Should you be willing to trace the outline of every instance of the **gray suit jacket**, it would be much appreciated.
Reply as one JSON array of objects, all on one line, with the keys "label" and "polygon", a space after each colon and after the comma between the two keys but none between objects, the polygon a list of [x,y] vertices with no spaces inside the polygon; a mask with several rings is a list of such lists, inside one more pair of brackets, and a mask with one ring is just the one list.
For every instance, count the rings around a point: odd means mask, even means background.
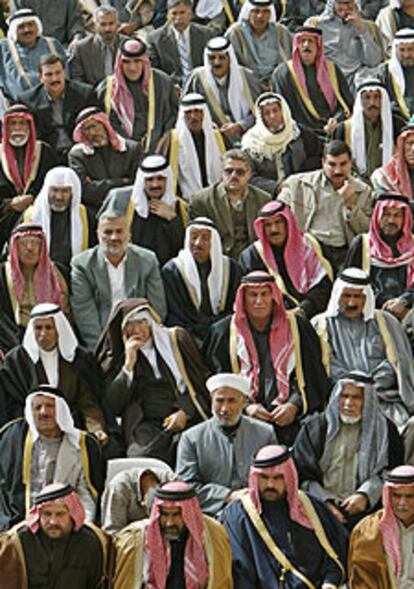
[{"label": "gray suit jacket", "polygon": [[[93,35],[79,41],[75,46],[74,53],[70,63],[71,77],[73,79],[88,83],[94,86],[105,78],[105,60],[103,47],[97,35]],[[121,35],[116,35],[115,44],[113,55],[113,63],[114,63],[116,52],[122,40],[128,37]]]},{"label": "gray suit jacket", "polygon": [[[169,24],[165,24],[164,26],[151,32],[147,38],[148,50],[151,60],[152,66],[163,71],[171,76],[172,80],[177,84],[181,84],[182,80],[182,69],[181,62],[175,35],[173,29]],[[209,27],[190,22],[189,38],[190,42],[190,55],[191,69],[203,65],[203,56],[204,48],[209,39],[215,34]]]},{"label": "gray suit jacket", "polygon": [[[73,256],[71,263],[71,273],[72,287],[71,306],[76,323],[83,342],[89,349],[93,349],[106,323],[112,308],[111,290],[107,267],[107,263],[99,245]],[[131,244],[128,245],[125,272],[125,289],[127,298],[146,298],[163,320],[166,314],[166,306],[164,290],[156,257],[154,253],[144,248]]]},{"label": "gray suit jacket", "polygon": [[240,489],[247,486],[249,469],[254,456],[262,446],[278,443],[272,426],[263,422],[243,415],[240,424],[233,440],[224,434],[216,417],[214,417],[183,432],[179,441],[178,448],[176,472],[180,480],[195,484],[202,511],[210,515],[216,515],[224,506],[224,501],[232,490]]}]

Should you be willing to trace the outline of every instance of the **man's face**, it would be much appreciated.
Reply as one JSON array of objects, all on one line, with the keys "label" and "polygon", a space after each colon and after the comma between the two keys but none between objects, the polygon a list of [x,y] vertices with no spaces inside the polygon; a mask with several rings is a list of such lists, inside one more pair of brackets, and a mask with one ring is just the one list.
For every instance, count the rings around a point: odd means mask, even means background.
[{"label": "man's face", "polygon": [[208,61],[212,69],[212,72],[215,77],[219,79],[225,76],[229,73],[230,65],[230,55],[226,52],[218,52],[208,52]]},{"label": "man's face", "polygon": [[410,67],[414,66],[414,41],[410,42],[397,43],[396,47],[396,56],[399,61],[403,67]]},{"label": "man's face", "polygon": [[273,134],[280,130],[284,128],[284,122],[282,108],[280,103],[275,101],[268,104],[262,105],[261,110],[262,118],[265,125]]},{"label": "man's face", "polygon": [[27,142],[29,138],[30,134],[30,126],[28,121],[24,117],[16,115],[8,118],[7,123],[8,134],[9,138],[9,142],[13,147],[17,147],[24,146]]},{"label": "man's face", "polygon": [[347,152],[336,156],[326,155],[323,159],[323,170],[326,176],[330,181],[336,190],[342,187],[350,174],[352,166],[352,161]]},{"label": "man's face", "polygon": [[30,268],[34,268],[38,265],[40,257],[42,240],[39,236],[31,235],[23,235],[17,239],[17,250],[20,266],[30,269]]},{"label": "man's face", "polygon": [[382,215],[379,221],[380,230],[383,235],[387,237],[393,237],[397,235],[402,229],[404,221],[404,209],[399,207],[389,206],[391,207],[384,207]]},{"label": "man's face", "polygon": [[287,223],[283,216],[277,214],[277,216],[264,220],[264,226],[265,236],[271,245],[278,247],[282,247],[285,243],[287,239],[288,235]]},{"label": "man's face", "polygon": [[116,14],[107,13],[109,14],[102,14],[98,16],[95,22],[95,30],[97,34],[99,34],[104,43],[108,45],[112,43],[115,37],[119,24],[118,19]]},{"label": "man's face", "polygon": [[189,25],[193,15],[192,10],[186,3],[179,3],[174,6],[168,10],[168,19],[174,28],[179,32],[183,32]]},{"label": "man's face", "polygon": [[249,319],[253,321],[255,320],[262,321],[270,320],[273,308],[273,300],[271,288],[268,286],[247,286],[244,291],[244,305],[246,313]]},{"label": "man's face", "polygon": [[269,7],[256,7],[250,10],[249,18],[248,20],[250,25],[255,33],[260,34],[267,28],[271,15],[271,11]]},{"label": "man's face", "polygon": [[46,317],[44,318],[41,317],[34,319],[34,332],[35,338],[40,348],[46,351],[51,351],[57,347],[59,338],[58,332],[56,328],[55,321],[53,317]]},{"label": "man's face", "polygon": [[142,319],[129,320],[125,328],[124,334],[126,339],[133,337],[136,341],[137,340],[143,345],[151,338],[152,332],[151,326],[147,319],[144,318]]},{"label": "man's face", "polygon": [[211,241],[212,235],[209,229],[204,229],[193,227],[190,230],[190,237],[189,244],[190,250],[196,262],[200,263],[204,263],[208,261],[210,257],[211,245]]},{"label": "man's face", "polygon": [[82,132],[86,138],[91,144],[95,148],[99,148],[108,145],[108,135],[104,124],[100,121],[92,119],[85,122],[82,126]]},{"label": "man's face", "polygon": [[272,476],[267,474],[261,473],[258,476],[258,484],[259,494],[264,500],[269,501],[277,501],[285,498],[287,493],[286,488],[285,480],[283,474]]},{"label": "man's face", "polygon": [[35,20],[31,20],[22,23],[17,26],[16,34],[17,40],[20,44],[25,46],[32,47],[35,45],[38,35],[38,28]]},{"label": "man's face", "polygon": [[125,217],[114,219],[103,219],[99,221],[97,233],[99,243],[104,255],[115,256],[120,256],[125,253],[128,245],[129,237],[128,223]]},{"label": "man's face", "polygon": [[343,290],[339,300],[339,309],[341,314],[345,317],[349,319],[353,319],[361,317],[363,313],[363,309],[366,301],[366,296],[360,288],[349,287],[345,287]]},{"label": "man's face", "polygon": [[361,93],[361,99],[363,111],[364,116],[370,121],[374,121],[378,120],[381,114],[381,105],[382,95],[380,90],[366,90]]},{"label": "man's face", "polygon": [[318,49],[317,41],[313,35],[302,35],[299,44],[299,53],[301,61],[305,65],[313,65],[316,61]]},{"label": "man's face", "polygon": [[185,527],[184,521],[182,515],[181,508],[177,507],[172,507],[168,508],[166,507],[160,506],[160,510],[159,523],[162,535],[163,535],[164,539],[169,541],[178,540],[183,532]]},{"label": "man's face", "polygon": [[39,434],[49,437],[60,437],[61,431],[57,424],[56,417],[56,412],[55,399],[46,395],[39,394],[34,397],[32,404],[32,410],[34,423]]},{"label": "man's face", "polygon": [[404,158],[407,164],[410,168],[414,168],[414,133],[410,133],[407,137],[404,142],[403,152]]},{"label": "man's face", "polygon": [[72,199],[72,186],[50,186],[48,193],[48,199],[51,210],[58,213],[63,212],[70,206]]},{"label": "man's face", "polygon": [[193,108],[195,109],[186,110],[184,113],[184,120],[189,130],[194,133],[201,133],[204,117],[204,113],[203,109]]},{"label": "man's face", "polygon": [[70,515],[70,513],[66,505],[62,502],[49,502],[40,507],[40,527],[49,538],[54,539],[60,539],[69,535],[73,528],[73,521]]},{"label": "man's face", "polygon": [[123,74],[126,79],[132,82],[138,81],[141,77],[143,72],[143,61],[139,57],[133,58],[122,57],[121,64]]},{"label": "man's face", "polygon": [[40,75],[40,79],[49,95],[53,97],[60,97],[63,93],[65,89],[65,72],[63,66],[60,62],[57,62],[53,64],[46,64],[41,67]]},{"label": "man's face", "polygon": [[400,488],[391,488],[390,495],[391,493],[391,504],[392,510],[396,518],[406,527],[411,526],[414,522],[414,485],[408,485]]},{"label": "man's face", "polygon": [[227,193],[236,192],[241,193],[247,189],[248,182],[251,176],[251,170],[249,166],[245,161],[233,159],[225,159],[222,175],[222,180]]},{"label": "man's face", "polygon": [[345,418],[344,421],[349,420],[354,422],[359,418],[361,418],[364,404],[364,388],[348,383],[344,385],[344,386],[340,395],[339,404],[340,415]]},{"label": "man's face", "polygon": [[227,387],[223,387],[213,391],[215,392],[211,395],[212,405],[212,412],[222,425],[228,427],[236,425],[239,421],[244,407],[246,403],[246,397],[238,390]]},{"label": "man's face", "polygon": [[355,9],[355,4],[354,0],[335,0],[334,5],[334,14],[345,22],[349,16]]},{"label": "man's face", "polygon": [[160,174],[156,174],[149,177],[144,178],[144,191],[149,200],[160,200],[164,194],[166,189],[167,182],[167,178]]}]

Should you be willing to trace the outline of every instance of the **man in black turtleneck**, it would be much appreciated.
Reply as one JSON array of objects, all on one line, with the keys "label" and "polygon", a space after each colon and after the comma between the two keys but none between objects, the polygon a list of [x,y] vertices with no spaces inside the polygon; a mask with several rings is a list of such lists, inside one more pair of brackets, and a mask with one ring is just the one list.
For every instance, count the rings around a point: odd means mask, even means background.
[{"label": "man in black turtleneck", "polygon": [[247,379],[240,375],[224,373],[210,377],[205,383],[211,395],[213,418],[189,429],[179,439],[176,471],[180,479],[195,485],[202,511],[210,515],[214,515],[221,511],[223,507],[237,496],[237,490],[246,486],[249,466],[254,455],[264,444],[274,443],[276,438],[271,426],[252,419],[242,414],[250,392]]},{"label": "man in black turtleneck", "polygon": [[370,273],[370,277],[375,296],[376,307],[385,309],[401,320],[407,315],[414,302],[413,274],[414,264],[414,246],[411,233],[412,223],[412,213],[408,199],[402,195],[391,193],[387,193],[380,196],[377,201],[374,209],[368,233],[356,236],[352,242],[347,256],[345,266],[361,268]]},{"label": "man in black turtleneck", "polygon": [[346,580],[347,532],[325,505],[319,499],[298,491],[298,477],[295,465],[288,449],[284,446],[264,446],[255,456],[249,475],[249,492],[226,508],[221,518],[229,536],[232,550],[234,589],[266,589],[271,586],[277,589],[293,589],[301,587],[318,587],[322,589],[336,589]]}]

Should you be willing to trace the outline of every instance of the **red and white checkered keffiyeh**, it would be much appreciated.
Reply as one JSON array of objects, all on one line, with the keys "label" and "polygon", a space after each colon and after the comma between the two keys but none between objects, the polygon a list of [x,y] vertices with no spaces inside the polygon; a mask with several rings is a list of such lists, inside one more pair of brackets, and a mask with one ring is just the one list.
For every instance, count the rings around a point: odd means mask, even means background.
[{"label": "red and white checkered keffiyeh", "polygon": [[[46,500],[43,502],[38,503],[31,508],[26,522],[28,529],[34,534],[38,531],[40,524],[40,517],[42,508],[50,504],[64,504],[68,509],[74,524],[74,531],[78,531],[84,524],[86,517],[86,513],[82,502],[78,494],[73,490],[65,495],[52,500]],[[43,488],[40,495],[50,493],[66,487],[66,485],[59,483],[53,483]]]},{"label": "red and white checkered keffiyeh", "polygon": [[[237,350],[241,368],[241,373],[249,379],[252,399],[255,400],[259,391],[259,375],[260,371],[259,358],[252,333],[249,324],[244,301],[246,288],[267,286],[272,290],[273,306],[273,314],[269,338],[272,363],[274,367],[277,383],[278,395],[273,404],[282,404],[287,401],[289,394],[289,378],[294,359],[294,347],[293,338],[284,306],[281,292],[274,282],[265,281],[269,276],[266,272],[256,271],[248,274],[243,280],[256,279],[250,283],[246,282],[241,284],[237,291],[234,308],[235,312],[235,322],[238,337]],[[261,275],[264,279],[262,284],[256,280]]]},{"label": "red and white checkered keffiyeh", "polygon": [[[114,130],[106,114],[102,112],[92,112],[90,115],[80,121],[75,128],[73,134],[73,140],[76,144],[81,143],[93,149],[93,147],[88,138],[83,134],[83,126],[88,123],[94,120],[103,124],[107,133],[110,144],[115,151],[121,151],[121,147],[123,143],[122,139]],[[82,112],[77,116],[81,117],[83,113],[87,111],[89,108]]]},{"label": "red and white checkered keffiyeh", "polygon": [[[171,563],[171,551],[168,543],[164,541],[159,523],[160,513],[160,507],[181,509],[182,517],[189,534],[185,545],[184,568],[185,580],[187,589],[206,589],[208,581],[208,565],[203,542],[204,534],[204,519],[197,498],[193,497],[185,500],[167,500],[155,498],[151,511],[149,522],[146,532],[145,551],[149,559],[149,580],[146,586],[149,589],[165,589]],[[189,487],[186,483],[178,482],[164,484],[163,489],[180,492],[188,491]]]},{"label": "red and white checkered keffiyeh", "polygon": [[408,167],[404,157],[404,144],[406,139],[412,135],[414,135],[414,128],[411,127],[400,134],[397,139],[394,154],[390,161],[384,166],[378,169],[381,173],[381,181],[388,189],[390,191],[404,195],[411,201],[413,197]]},{"label": "red and white checkered keffiyeh", "polygon": [[[311,524],[300,502],[298,495],[298,490],[299,484],[297,471],[294,462],[292,458],[289,458],[280,464],[273,466],[260,468],[253,466],[250,467],[248,484],[250,497],[258,512],[261,513],[262,509],[260,499],[258,478],[261,473],[269,476],[273,476],[283,475],[286,487],[287,499],[289,510],[289,515],[292,520],[306,528],[313,529]],[[286,446],[271,445],[261,448],[254,459],[270,460],[279,456],[286,452]]]}]

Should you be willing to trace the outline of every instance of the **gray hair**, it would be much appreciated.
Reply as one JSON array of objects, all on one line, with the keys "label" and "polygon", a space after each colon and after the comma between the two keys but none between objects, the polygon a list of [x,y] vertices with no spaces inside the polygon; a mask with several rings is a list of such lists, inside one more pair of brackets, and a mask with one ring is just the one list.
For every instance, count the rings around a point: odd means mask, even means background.
[{"label": "gray hair", "polygon": [[232,159],[242,161],[247,164],[250,170],[252,170],[252,162],[250,157],[247,152],[241,149],[235,148],[236,149],[231,149],[227,151],[223,154],[223,165],[227,160]]},{"label": "gray hair", "polygon": [[168,0],[167,3],[167,10],[168,10],[174,7],[179,4],[184,4],[193,9],[193,4],[191,0]]},{"label": "gray hair", "polygon": [[116,15],[117,21],[118,19],[118,12],[116,8],[110,5],[101,5],[96,8],[93,15],[94,21],[95,22],[97,22],[98,18],[105,15],[112,14]]},{"label": "gray hair", "polygon": [[111,221],[123,218],[127,219],[126,218],[126,214],[118,209],[114,208],[115,207],[111,207],[99,214],[98,224],[102,221],[106,220]]}]

